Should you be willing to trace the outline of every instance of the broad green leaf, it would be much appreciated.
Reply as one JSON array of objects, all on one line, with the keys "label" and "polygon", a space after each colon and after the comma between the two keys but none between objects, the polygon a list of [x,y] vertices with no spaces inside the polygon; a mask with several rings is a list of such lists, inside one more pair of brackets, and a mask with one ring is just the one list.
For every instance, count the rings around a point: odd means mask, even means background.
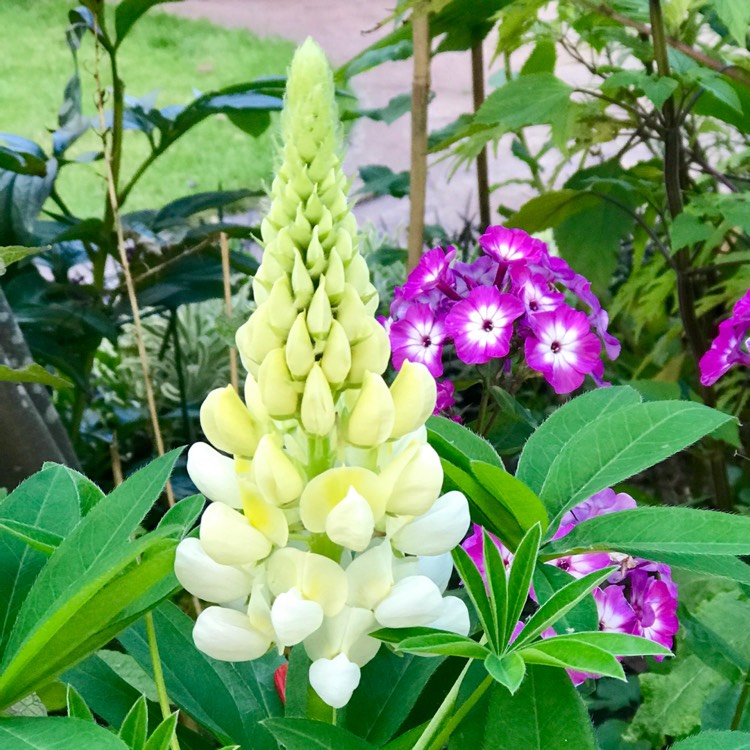
[{"label": "broad green leaf", "polygon": [[573,399],[558,409],[535,431],[526,444],[519,461],[516,477],[538,494],[541,490],[556,458],[576,434],[599,418],[641,402],[641,397],[635,389],[621,386],[594,390]]},{"label": "broad green leaf", "polygon": [[534,48],[522,67],[520,75],[528,75],[538,73],[542,73],[553,74],[556,62],[556,48],[553,40],[541,38],[536,44]]},{"label": "broad green leaf", "polygon": [[506,130],[513,130],[532,125],[552,124],[554,120],[566,119],[572,91],[571,87],[550,73],[533,73],[509,81],[489,95],[476,114],[475,119],[479,123],[503,126]]},{"label": "broad green leaf", "polygon": [[558,635],[549,641],[561,642],[584,643],[594,646],[616,656],[643,656],[648,655],[671,656],[672,651],[649,639],[637,636],[613,632],[597,631]]},{"label": "broad green leaf", "polygon": [[750,566],[738,559],[727,555],[689,555],[678,553],[659,553],[660,560],[675,569],[706,574],[750,585]]},{"label": "broad green leaf", "polygon": [[145,696],[141,696],[133,705],[122,723],[118,736],[133,750],[144,750],[145,744],[147,739],[148,721],[147,703]]},{"label": "broad green leaf", "polygon": [[551,517],[551,528],[556,528],[562,515],[570,508],[599,491],[644,470],[688,446],[732,419],[729,415],[692,402],[667,401],[635,404],[601,416],[588,427],[577,432],[562,448],[553,462],[538,494],[547,507]]},{"label": "broad green leaf", "polygon": [[573,580],[563,588],[557,591],[543,604],[539,608],[525,624],[523,629],[512,645],[513,650],[517,650],[530,642],[558,620],[596,587],[607,579],[616,568],[612,567],[593,572],[578,579]]},{"label": "broad green leaf", "polygon": [[632,86],[641,91],[657,108],[661,108],[665,102],[674,92],[678,86],[678,81],[670,77],[663,77],[643,71],[633,70],[620,70],[607,77],[601,86],[602,92],[614,95],[620,89]]},{"label": "broad green leaf", "polygon": [[127,745],[115,735],[106,729],[89,721],[73,718],[52,717],[48,718],[0,718],[0,746],[5,750],[39,750],[93,750],[128,750]]},{"label": "broad green leaf", "polygon": [[285,718],[283,719],[267,719],[262,722],[263,726],[288,750],[375,750],[375,746],[371,744],[342,728],[321,722],[298,718]]},{"label": "broad green leaf", "polygon": [[[573,608],[554,623],[554,628],[558,634],[592,631],[598,628],[599,618],[595,600],[591,597],[585,597]],[[539,604],[543,604],[558,590],[564,587],[573,580],[573,576],[554,565],[538,563],[534,572],[533,583],[535,593]]]},{"label": "broad green leaf", "polygon": [[490,652],[486,648],[470,638],[453,633],[437,632],[432,634],[404,639],[397,644],[396,649],[407,653],[422,654],[431,654],[447,656],[456,656],[464,658],[484,660]]},{"label": "broad green leaf", "polygon": [[82,719],[87,721],[94,722],[93,715],[83,699],[72,686],[68,686],[66,699],[67,707],[67,713],[69,717],[74,718]]},{"label": "broad green leaf", "polygon": [[542,534],[547,530],[548,520],[546,508],[540,499],[526,485],[504,470],[496,466],[479,461],[471,460],[470,465],[470,470],[483,487],[509,510],[525,532],[537,523],[541,524]]},{"label": "broad green leaf", "polygon": [[523,680],[526,670],[526,664],[522,656],[517,653],[511,653],[500,657],[495,654],[490,654],[486,659],[484,663],[487,671],[495,680],[504,686],[513,694],[517,691]]},{"label": "broad green leaf", "polygon": [[471,461],[479,461],[499,467],[504,468],[501,460],[490,443],[484,438],[478,435],[468,428],[458,424],[444,417],[432,416],[427,421],[428,441],[440,456],[464,471],[469,471]]},{"label": "broad green leaf", "polygon": [[[292,648],[289,656],[285,695],[284,716],[288,718],[305,718],[308,714],[307,710],[308,696],[310,688],[308,674],[312,662],[303,647]],[[396,637],[393,642],[398,642],[403,635]]]},{"label": "broad green leaf", "polygon": [[715,227],[704,219],[687,212],[683,212],[676,217],[669,227],[671,250],[675,252],[685,247],[705,241],[713,234]]},{"label": "broad green leaf", "polygon": [[[283,708],[275,689],[273,679],[276,668],[283,663],[283,658],[272,653],[251,662],[229,663],[213,660],[196,649],[192,637],[193,621],[175,605],[165,602],[153,611],[154,622],[167,690],[171,700],[203,726],[219,736],[256,750],[277,750],[277,745],[260,723],[265,717],[282,715]],[[144,669],[151,673],[152,668],[147,637],[144,624],[140,621],[117,638]]]},{"label": "broad green leaf", "polygon": [[188,533],[200,515],[205,504],[204,496],[198,494],[187,497],[179,501],[168,510],[159,522],[157,529],[167,531],[173,538],[180,539]]},{"label": "broad green leaf", "polygon": [[178,713],[176,712],[160,723],[148,740],[145,746],[144,750],[167,750],[170,744],[171,739],[174,734],[177,723]]},{"label": "broad green leaf", "polygon": [[[507,638],[513,632],[520,618],[524,607],[528,599],[532,578],[536,563],[542,534],[541,527],[537,524],[528,531],[518,548],[511,565],[508,583],[508,604],[505,630]],[[507,641],[498,647],[498,651],[507,645]]]},{"label": "broad green leaf", "polygon": [[359,168],[359,174],[363,184],[361,192],[374,196],[381,196],[388,195],[398,199],[409,195],[410,187],[410,175],[408,171],[396,173],[388,167],[383,165],[367,165]]},{"label": "broad green leaf", "polygon": [[709,731],[703,732],[676,743],[670,746],[670,750],[750,750],[750,733],[746,732],[736,732],[728,731]]},{"label": "broad green leaf", "polygon": [[714,511],[669,507],[643,507],[589,519],[574,527],[569,534],[551,542],[543,549],[543,554],[567,554],[573,551],[599,550],[618,551],[650,559],[660,559],[661,553],[688,555],[750,555],[750,517],[737,516]]},{"label": "broad green leaf", "polygon": [[67,379],[58,375],[51,373],[39,364],[34,363],[19,369],[14,369],[4,365],[0,365],[0,382],[35,383],[48,386],[59,389],[73,387],[73,383]]},{"label": "broad green leaf", "polygon": [[625,681],[625,675],[622,667],[614,656],[602,649],[584,642],[563,640],[559,636],[538,641],[517,651],[527,664],[538,664],[576,670],[588,673],[593,673],[618,679]]},{"label": "broad green leaf", "polygon": [[493,622],[493,629],[485,634],[496,652],[502,652],[506,644],[513,626],[508,627],[508,610],[509,604],[507,572],[500,551],[488,533],[483,530],[483,550],[484,564]]},{"label": "broad green leaf", "polygon": [[750,6],[742,0],[710,0],[710,4],[713,8],[719,18],[729,31],[741,48],[747,48],[747,41],[748,27],[750,24]]},{"label": "broad green leaf", "polygon": [[167,2],[178,2],[181,0],[122,0],[117,6],[115,12],[115,30],[118,46],[139,18],[152,7]]},{"label": "broad green leaf", "polygon": [[[0,247],[0,275],[4,275],[7,266],[24,258],[38,253],[47,248],[30,247],[20,246],[8,246],[4,247]],[[0,158],[2,155],[3,149],[0,147]],[[2,165],[0,160],[0,169]]]},{"label": "broad green leaf", "polygon": [[569,677],[563,670],[530,665],[524,680],[514,696],[502,685],[493,685],[483,700],[466,716],[449,742],[449,750],[466,750],[470,748],[493,750],[596,750],[596,744],[588,713]]},{"label": "broad green leaf", "polygon": [[492,634],[493,622],[493,615],[486,592],[484,581],[479,571],[469,556],[462,547],[458,546],[452,551],[452,555],[456,569],[465,586],[471,600],[475,608],[484,632],[488,634]]},{"label": "broad green leaf", "polygon": [[62,541],[62,536],[36,526],[11,520],[0,521],[0,534],[6,533],[22,541],[34,549],[46,555],[51,555]]}]

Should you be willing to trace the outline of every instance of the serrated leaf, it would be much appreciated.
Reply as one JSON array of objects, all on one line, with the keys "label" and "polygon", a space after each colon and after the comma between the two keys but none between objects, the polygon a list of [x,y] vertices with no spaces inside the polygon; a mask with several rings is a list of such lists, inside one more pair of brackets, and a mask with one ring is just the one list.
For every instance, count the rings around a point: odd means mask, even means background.
[{"label": "serrated leaf", "polygon": [[522,656],[517,653],[510,653],[501,657],[494,654],[490,654],[485,661],[485,667],[488,673],[498,682],[507,688],[512,695],[517,691],[523,680],[526,670],[526,665]]},{"label": "serrated leaf", "polygon": [[345,729],[326,723],[299,718],[286,718],[284,719],[268,719],[262,722],[263,726],[288,750],[375,750],[375,746],[363,740]]},{"label": "serrated leaf", "polygon": [[683,212],[675,218],[669,228],[672,252],[675,252],[687,246],[702,242],[708,239],[713,233],[715,228],[712,224],[689,213]]},{"label": "serrated leaf", "polygon": [[727,28],[732,36],[742,48],[746,48],[747,42],[748,27],[750,24],[750,6],[742,0],[710,0],[710,4],[714,9],[718,17]]}]

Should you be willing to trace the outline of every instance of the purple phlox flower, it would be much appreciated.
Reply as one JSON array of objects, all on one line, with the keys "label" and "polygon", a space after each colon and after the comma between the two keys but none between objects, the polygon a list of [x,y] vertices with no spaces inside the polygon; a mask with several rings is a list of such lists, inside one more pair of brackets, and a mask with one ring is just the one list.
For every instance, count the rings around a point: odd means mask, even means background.
[{"label": "purple phlox flower", "polygon": [[390,331],[393,320],[391,317],[387,318],[383,316],[376,316],[377,322],[381,324],[390,338]]},{"label": "purple phlox flower", "polygon": [[573,555],[559,558],[549,561],[549,564],[553,565],[566,572],[576,578],[580,578],[592,572],[606,568],[610,565],[610,557],[609,553],[604,552],[602,553],[590,553]]},{"label": "purple phlox flower", "polygon": [[457,261],[453,264],[452,269],[454,273],[456,291],[461,297],[465,297],[467,293],[477,286],[493,286],[497,276],[499,265],[492,257],[482,255],[471,263],[466,263]]},{"label": "purple phlox flower", "polygon": [[735,304],[732,316],[738,325],[750,325],[750,288]]},{"label": "purple phlox flower", "polygon": [[443,316],[449,311],[454,301],[448,298],[440,289],[436,288],[428,290],[413,299],[408,299],[404,296],[402,287],[396,287],[394,291],[394,297],[390,307],[390,311],[392,319],[399,319],[404,317],[411,306],[416,303],[427,305],[435,314]]},{"label": "purple phlox flower", "polygon": [[494,287],[475,287],[464,300],[456,303],[446,317],[445,321],[446,331],[454,340],[457,355],[463,362],[471,364],[483,364],[494,358],[504,357],[508,354],[513,330],[513,321],[524,313],[524,307],[514,295],[502,294]]},{"label": "purple phlox flower", "polygon": [[667,589],[672,597],[676,599],[678,595],[678,589],[677,584],[673,581],[671,573],[671,568],[665,564],[638,558],[631,558],[633,561],[633,567],[638,570],[653,574],[651,578],[655,577],[666,585]]},{"label": "purple phlox flower", "polygon": [[555,309],[564,302],[564,296],[540,274],[531,272],[528,267],[518,266],[513,266],[510,270],[514,291],[525,306],[527,313],[532,314],[551,311]]},{"label": "purple phlox flower", "polygon": [[[461,545],[479,571],[483,579],[486,579],[486,574],[484,566],[484,553],[483,530],[479,525],[473,524],[472,534],[464,540]],[[515,555],[496,537],[492,534],[488,532],[490,537],[493,541],[498,549],[507,572],[508,571]]]},{"label": "purple phlox flower", "polygon": [[433,414],[439,414],[451,408],[455,403],[454,392],[455,390],[453,382],[447,379],[445,379],[436,383],[437,394],[436,405]]},{"label": "purple phlox flower", "polygon": [[479,239],[479,243],[484,252],[501,264],[524,263],[530,263],[539,259],[547,253],[545,244],[541,241],[532,237],[522,230],[518,229],[510,229],[500,226],[490,226]]},{"label": "purple phlox flower", "polygon": [[650,576],[644,570],[635,570],[630,574],[631,589],[629,598],[631,606],[635,614],[633,633],[647,638],[668,648],[672,647],[673,638],[679,627],[679,622],[676,615],[677,601],[670,593],[666,583]]},{"label": "purple phlox flower", "polygon": [[453,276],[450,265],[455,257],[456,249],[451,246],[445,251],[438,247],[422,255],[417,266],[411,272],[401,291],[404,298],[408,300],[413,299],[429,291],[443,286],[449,288],[453,287]]},{"label": "purple phlox flower", "polygon": [[625,597],[623,588],[616,585],[611,585],[604,589],[598,588],[594,589],[593,594],[597,607],[599,622],[599,629],[608,632],[617,632],[632,635],[636,617],[635,613]]},{"label": "purple phlox flower", "polygon": [[406,359],[424,364],[435,378],[440,376],[443,370],[442,359],[443,344],[445,337],[445,330],[442,319],[436,317],[428,305],[416,303],[408,308],[404,317],[392,323],[390,329],[390,338],[392,349],[392,363],[398,370]]},{"label": "purple phlox flower", "polygon": [[601,348],[600,340],[590,331],[588,319],[584,313],[574,310],[565,304],[552,311],[539,313],[529,317],[529,323],[534,337],[526,339],[524,347],[526,359],[529,366],[542,373],[558,394],[568,393],[580,387],[586,375],[596,368]]},{"label": "purple phlox flower", "polygon": [[612,488],[605,488],[580,503],[567,512],[562,518],[561,525],[575,525],[594,517],[624,510],[631,510],[637,507],[635,500],[626,493],[616,493]]},{"label": "purple phlox flower", "polygon": [[719,333],[712,342],[709,350],[704,354],[699,363],[702,385],[711,386],[735,364],[750,366],[750,289],[748,291],[735,305],[732,316],[719,325]]}]

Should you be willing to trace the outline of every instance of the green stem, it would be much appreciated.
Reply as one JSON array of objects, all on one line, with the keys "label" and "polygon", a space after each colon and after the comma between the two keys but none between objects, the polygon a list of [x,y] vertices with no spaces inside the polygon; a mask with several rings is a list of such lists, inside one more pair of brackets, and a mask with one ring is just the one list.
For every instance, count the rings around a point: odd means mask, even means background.
[{"label": "green stem", "polygon": [[[118,192],[124,128],[124,97],[125,89],[124,84],[119,75],[115,49],[106,49],[109,55],[112,80],[113,110],[113,117],[111,130],[112,138],[110,154],[111,172],[111,177],[115,192]],[[105,204],[103,236],[110,234],[113,230],[115,222],[114,210],[108,195]]]},{"label": "green stem", "polygon": [[[145,623],[150,653],[161,711],[164,720],[168,719],[171,715],[171,709],[168,695],[164,679],[162,665],[159,653],[152,612],[148,612],[145,616]],[[180,746],[175,732],[172,737],[170,743],[171,750],[180,750]]]}]

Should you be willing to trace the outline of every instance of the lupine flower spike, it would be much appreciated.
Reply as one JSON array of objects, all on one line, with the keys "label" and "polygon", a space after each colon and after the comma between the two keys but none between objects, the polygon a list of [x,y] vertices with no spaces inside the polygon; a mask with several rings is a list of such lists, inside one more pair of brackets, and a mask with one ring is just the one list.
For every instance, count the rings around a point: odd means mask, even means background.
[{"label": "lupine flower spike", "polygon": [[[460,542],[470,526],[468,503],[460,492],[440,496],[443,476],[439,457],[426,441],[424,423],[435,407],[438,390],[432,375],[444,334],[416,310],[401,322],[411,362],[399,359],[400,372],[390,388],[382,378],[390,357],[389,336],[373,315],[379,300],[357,247],[356,225],[347,197],[348,182],[341,169],[340,136],[331,71],[320,48],[308,39],[296,53],[290,69],[282,121],[283,138],[282,161],[271,189],[271,207],[260,228],[265,252],[253,285],[257,309],[237,333],[237,346],[248,373],[242,398],[230,386],[210,393],[201,407],[201,423],[208,442],[190,447],[187,472],[211,502],[203,517],[198,538],[185,539],[177,549],[175,571],[184,588],[212,604],[199,615],[193,633],[197,647],[213,658],[229,661],[254,660],[272,649],[304,648],[312,661],[308,679],[319,696],[332,707],[344,707],[360,681],[360,669],[375,656],[381,644],[369,634],[382,627],[432,626],[468,634],[468,610],[459,598],[442,596],[453,568],[449,551]],[[438,284],[443,272],[439,266],[423,276],[420,285]],[[277,688],[285,685],[284,673],[277,673]]]}]

